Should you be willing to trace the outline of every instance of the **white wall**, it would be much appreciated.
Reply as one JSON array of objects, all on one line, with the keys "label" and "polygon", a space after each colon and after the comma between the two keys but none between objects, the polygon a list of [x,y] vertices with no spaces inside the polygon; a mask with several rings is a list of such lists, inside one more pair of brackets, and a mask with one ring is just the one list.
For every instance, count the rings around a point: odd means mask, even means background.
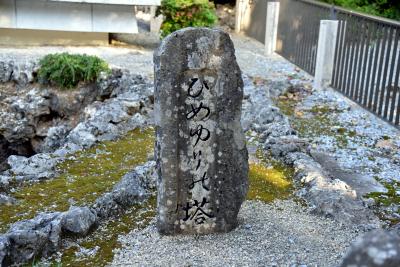
[{"label": "white wall", "polygon": [[67,2],[86,3],[104,4],[121,5],[142,5],[140,6],[147,5],[154,5],[158,6],[161,4],[161,0],[51,0],[49,1],[60,2]]},{"label": "white wall", "polygon": [[87,4],[68,3],[56,3],[44,1],[20,0],[16,0],[17,22],[16,28],[21,29],[59,30],[76,31],[82,31],[84,32],[91,31],[92,27],[91,18],[91,6]]},{"label": "white wall", "polygon": [[124,6],[118,5],[114,6],[108,5],[93,5],[93,19],[92,32],[100,32],[123,33],[137,33],[138,31],[134,8],[133,6]]},{"label": "white wall", "polygon": [[102,4],[76,3],[56,1],[36,0],[0,0],[0,28],[27,29],[68,31],[89,32],[102,32],[125,33],[138,33],[137,22],[135,17],[134,6]]},{"label": "white wall", "polygon": [[15,0],[1,0],[0,3],[0,27],[9,28],[13,27],[16,25],[15,6]]}]

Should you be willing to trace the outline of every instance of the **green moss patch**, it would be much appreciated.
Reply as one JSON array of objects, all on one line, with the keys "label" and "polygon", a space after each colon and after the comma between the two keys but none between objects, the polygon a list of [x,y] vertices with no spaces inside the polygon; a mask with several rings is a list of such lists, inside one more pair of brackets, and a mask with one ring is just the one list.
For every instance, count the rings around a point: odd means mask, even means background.
[{"label": "green moss patch", "polygon": [[24,219],[33,218],[38,212],[51,211],[63,211],[68,210],[71,205],[88,205],[104,193],[111,190],[115,183],[117,183],[125,174],[136,166],[147,161],[148,154],[152,153],[154,145],[154,130],[150,128],[145,130],[137,129],[129,133],[122,139],[115,141],[109,141],[101,143],[90,149],[76,153],[73,159],[65,161],[58,166],[61,173],[59,177],[50,180],[23,186],[10,195],[17,199],[18,204],[10,206],[0,206],[0,231],[5,232],[11,223]]},{"label": "green moss patch", "polygon": [[[114,254],[113,250],[122,247],[118,240],[118,235],[125,235],[134,229],[141,229],[147,226],[155,216],[156,212],[156,198],[153,196],[147,201],[139,205],[137,205],[129,209],[122,215],[117,217],[111,218],[105,222],[93,233],[90,236],[74,241],[75,245],[66,248],[62,251],[62,256],[57,259],[57,262],[54,258],[51,263],[55,265],[59,262],[63,266],[71,266],[75,267],[86,266],[91,266],[95,267],[100,266],[105,266],[112,261]],[[78,256],[81,247],[86,250],[94,250],[97,252],[92,255],[86,255]]]},{"label": "green moss patch", "polygon": [[289,117],[292,126],[298,133],[299,137],[313,137],[321,135],[332,135],[333,133],[331,129],[334,125],[330,118],[328,118],[329,111],[329,107],[315,106],[310,111],[303,111],[309,113],[306,117],[304,113],[296,113],[295,108],[298,102],[294,100],[290,99],[279,99],[276,103],[277,105],[284,114]]},{"label": "green moss patch", "polygon": [[279,99],[276,99],[275,103],[279,108],[284,115],[289,116],[289,117],[294,116],[295,110],[295,108],[298,102],[292,99],[286,99],[288,98],[283,99],[277,98]]},{"label": "green moss patch", "polygon": [[388,190],[385,192],[372,192],[366,195],[366,197],[375,199],[375,201],[377,205],[386,207],[391,205],[392,204],[400,205],[400,196],[398,192],[400,192],[400,182],[394,181],[389,182],[381,181],[379,182]]},{"label": "green moss patch", "polygon": [[321,136],[329,136],[335,139],[339,148],[343,148],[347,147],[349,138],[353,138],[357,136],[356,131],[349,131],[343,127],[338,127],[337,121],[334,119],[336,114],[341,111],[331,110],[329,106],[323,105],[314,106],[309,110],[305,110],[301,112],[296,112],[295,108],[298,103],[299,102],[292,99],[277,99],[276,104],[285,115],[288,116],[292,127],[297,131],[299,137],[304,138],[313,138]]},{"label": "green moss patch", "polygon": [[312,113],[317,114],[326,114],[333,111],[331,109],[329,106],[325,105],[315,105],[317,106],[313,106],[309,111]]},{"label": "green moss patch", "polygon": [[249,184],[250,182],[249,191],[247,197],[248,200],[260,200],[266,202],[271,202],[277,199],[286,199],[292,194],[293,190],[291,179],[294,173],[293,169],[277,161],[266,158],[260,150],[257,150],[256,156],[259,162],[249,164]]},{"label": "green moss patch", "polygon": [[[374,178],[381,183],[386,189],[386,192],[372,192],[365,195],[364,197],[374,199],[375,203],[376,203],[377,207],[381,207],[385,208],[393,206],[398,208],[400,205],[400,182],[396,181],[392,181],[388,182],[378,178],[379,177]],[[377,214],[384,220],[389,222],[389,224],[395,224],[400,223],[400,220],[394,219],[389,214],[385,214],[385,209],[381,209],[384,210]]]}]

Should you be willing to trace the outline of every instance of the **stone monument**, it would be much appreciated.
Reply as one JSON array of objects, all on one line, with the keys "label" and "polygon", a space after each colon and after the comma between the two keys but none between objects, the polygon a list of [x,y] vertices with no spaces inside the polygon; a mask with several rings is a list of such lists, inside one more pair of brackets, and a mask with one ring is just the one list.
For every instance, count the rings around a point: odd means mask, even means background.
[{"label": "stone monument", "polygon": [[233,44],[228,34],[219,30],[204,28],[188,28],[172,33],[164,39],[154,55],[155,73],[155,111],[156,137],[155,152],[158,174],[158,205],[157,228],[161,234],[203,234],[229,231],[236,227],[239,209],[246,196],[248,188],[248,157],[243,130],[240,123],[243,92],[243,83],[240,70],[236,61]]}]

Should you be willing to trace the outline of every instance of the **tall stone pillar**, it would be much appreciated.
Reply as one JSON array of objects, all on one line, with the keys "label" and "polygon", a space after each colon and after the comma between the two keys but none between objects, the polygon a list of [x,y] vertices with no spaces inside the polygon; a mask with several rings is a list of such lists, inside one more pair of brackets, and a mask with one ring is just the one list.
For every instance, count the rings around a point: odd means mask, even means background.
[{"label": "tall stone pillar", "polygon": [[243,83],[240,70],[236,61],[233,44],[228,34],[218,30],[203,28],[187,28],[173,33],[165,38],[154,55],[155,71],[155,105],[156,145],[155,150],[159,180],[158,185],[158,206],[157,227],[161,234],[201,234],[231,231],[237,224],[237,215],[248,191],[248,155],[245,142],[245,137],[240,123],[243,92]]}]

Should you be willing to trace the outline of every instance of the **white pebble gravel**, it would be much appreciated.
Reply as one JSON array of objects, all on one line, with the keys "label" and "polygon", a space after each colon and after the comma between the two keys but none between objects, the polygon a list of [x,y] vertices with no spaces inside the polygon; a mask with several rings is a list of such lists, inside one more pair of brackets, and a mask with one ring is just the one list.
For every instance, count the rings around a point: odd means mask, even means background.
[{"label": "white pebble gravel", "polygon": [[116,250],[112,266],[264,266],[337,266],[344,252],[349,245],[359,234],[356,229],[338,223],[332,220],[316,216],[309,213],[303,207],[292,200],[284,200],[268,204],[256,201],[245,201],[239,214],[240,225],[235,230],[229,233],[200,236],[162,236],[157,232],[154,221],[146,228],[142,230],[134,230],[127,235],[119,238],[122,245],[121,249]]}]

